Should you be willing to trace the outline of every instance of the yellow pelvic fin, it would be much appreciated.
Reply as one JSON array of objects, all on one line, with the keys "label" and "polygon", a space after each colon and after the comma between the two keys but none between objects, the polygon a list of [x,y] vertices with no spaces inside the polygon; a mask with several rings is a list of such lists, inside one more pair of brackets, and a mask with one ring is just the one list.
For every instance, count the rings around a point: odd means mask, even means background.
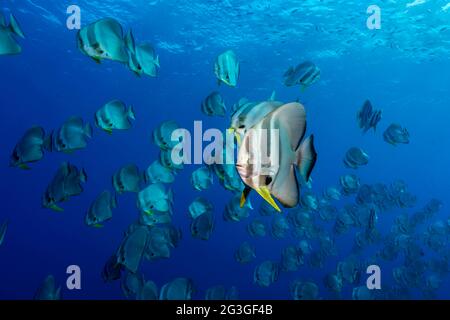
[{"label": "yellow pelvic fin", "polygon": [[281,210],[276,203],[273,198],[267,186],[263,186],[256,189],[255,189],[263,198],[265,200],[274,208],[279,212],[281,212]]}]

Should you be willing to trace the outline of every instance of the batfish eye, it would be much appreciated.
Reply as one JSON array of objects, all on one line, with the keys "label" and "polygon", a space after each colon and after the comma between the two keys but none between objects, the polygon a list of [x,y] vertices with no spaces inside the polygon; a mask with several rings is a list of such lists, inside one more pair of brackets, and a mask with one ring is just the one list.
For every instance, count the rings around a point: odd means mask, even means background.
[{"label": "batfish eye", "polygon": [[273,177],[267,176],[265,180],[265,184],[268,185],[272,182],[272,178]]},{"label": "batfish eye", "polygon": [[239,125],[239,129],[244,129],[245,127],[245,125],[241,125],[240,127]]}]

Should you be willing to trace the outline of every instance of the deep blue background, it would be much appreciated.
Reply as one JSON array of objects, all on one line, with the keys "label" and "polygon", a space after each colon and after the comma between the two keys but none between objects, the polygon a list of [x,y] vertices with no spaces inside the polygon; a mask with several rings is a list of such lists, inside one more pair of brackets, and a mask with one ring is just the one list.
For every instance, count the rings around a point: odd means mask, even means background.
[{"label": "deep blue background", "polygon": [[[427,60],[383,45],[375,49],[371,37],[360,37],[338,56],[315,56],[322,50],[338,50],[338,45],[350,38],[332,29],[327,35],[291,31],[289,36],[265,40],[271,24],[274,30],[296,28],[290,20],[260,19],[237,15],[225,26],[220,13],[234,14],[230,7],[217,8],[217,4],[199,1],[197,15],[185,14],[171,1],[149,5],[142,1],[90,1],[35,1],[0,1],[4,12],[14,11],[28,39],[19,40],[23,48],[21,56],[0,56],[0,162],[0,222],[8,217],[10,224],[4,244],[0,248],[0,299],[32,298],[36,289],[48,274],[53,274],[63,287],[63,297],[69,299],[121,299],[120,283],[104,284],[100,276],[103,265],[120,243],[124,231],[138,216],[134,194],[123,195],[111,221],[103,229],[91,229],[84,224],[84,215],[91,201],[104,189],[111,189],[111,175],[124,164],[134,163],[144,170],[158,155],[158,149],[151,141],[152,130],[162,121],[174,120],[187,129],[193,129],[193,120],[203,120],[204,128],[227,128],[228,119],[208,118],[200,113],[200,102],[213,90],[221,90],[229,109],[242,96],[256,101],[265,99],[276,89],[278,99],[287,102],[300,98],[307,108],[308,132],[314,133],[319,158],[313,174],[313,190],[319,194],[325,187],[337,184],[340,175],[351,171],[343,167],[342,158],[348,147],[361,146],[370,156],[370,165],[357,171],[364,183],[389,182],[403,178],[418,197],[418,209],[433,197],[445,202],[439,217],[444,218],[448,212],[449,148],[450,64],[447,54]],[[174,224],[183,230],[183,239],[169,260],[142,263],[144,276],[160,286],[176,277],[191,277],[197,288],[196,298],[203,298],[206,289],[214,285],[237,286],[241,299],[290,299],[289,283],[295,279],[312,280],[321,286],[321,298],[331,297],[322,285],[323,275],[335,269],[337,261],[348,256],[351,250],[354,232],[338,239],[339,256],[328,259],[323,271],[302,267],[299,272],[281,274],[279,281],[267,289],[253,285],[253,268],[266,259],[278,260],[285,245],[298,243],[297,239],[276,240],[268,236],[262,239],[250,239],[245,229],[251,218],[241,224],[222,221],[223,208],[232,195],[215,182],[214,186],[201,194],[211,200],[215,205],[216,228],[209,242],[196,240],[190,236],[187,206],[200,194],[191,187],[188,177],[197,166],[187,166],[177,177],[173,187],[175,203]],[[32,125],[41,125],[48,131],[59,126],[70,116],[77,115],[92,123],[95,111],[111,99],[121,99],[135,108],[136,116],[133,129],[125,132],[114,132],[111,137],[96,128],[87,148],[72,155],[48,154],[28,172],[8,167],[9,155],[20,136]],[[65,28],[65,8],[74,2],[81,6],[83,25],[107,16],[119,19],[127,29],[132,26],[137,42],[148,41],[155,44],[161,63],[160,75],[157,79],[135,77],[124,65],[106,61],[99,66],[77,51],[74,32]],[[59,213],[40,208],[41,196],[60,163],[67,160],[86,169],[89,179],[83,194],[64,204],[65,212]],[[312,58],[322,71],[322,80],[303,93],[297,88],[284,88],[281,76],[288,66]],[[237,88],[218,86],[212,70],[215,56],[229,48],[234,49],[241,61],[241,76]],[[383,108],[383,119],[377,132],[361,135],[354,115],[368,97],[376,108]],[[398,122],[410,130],[411,144],[394,147],[383,142],[382,132],[391,122]],[[245,239],[256,245],[257,260],[247,266],[240,265],[233,258],[234,251]],[[82,291],[65,290],[65,268],[75,263],[82,268]],[[342,7],[343,12],[361,12],[346,28],[370,34],[365,28],[365,4]],[[387,232],[397,211],[379,215],[379,228]],[[383,284],[392,282],[390,264],[378,260],[383,272]],[[450,298],[449,282],[445,280],[439,293],[440,298]],[[180,50],[166,50],[161,41],[180,44]],[[230,28],[238,36],[242,30],[242,39],[223,38]],[[251,16],[263,17],[272,13],[270,9],[258,11]],[[441,45],[442,38],[429,39],[428,46]],[[320,17],[321,26],[326,27],[332,17],[328,20]],[[215,26],[211,20],[215,11],[219,21]],[[346,287],[344,297],[350,298],[351,287]],[[389,36],[382,28],[379,38]],[[202,30],[191,38],[188,32]],[[253,196],[256,209],[260,200]],[[260,216],[254,209],[250,217]]]}]

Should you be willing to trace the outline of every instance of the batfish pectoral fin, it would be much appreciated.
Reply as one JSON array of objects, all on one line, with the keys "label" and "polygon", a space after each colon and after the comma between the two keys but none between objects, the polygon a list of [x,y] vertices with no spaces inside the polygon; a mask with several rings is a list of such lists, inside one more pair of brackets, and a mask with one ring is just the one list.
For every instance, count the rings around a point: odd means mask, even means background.
[{"label": "batfish pectoral fin", "polygon": [[246,186],[245,187],[242,193],[240,201],[240,207],[242,208],[245,204],[247,200],[248,196],[252,189],[250,187]]},{"label": "batfish pectoral fin", "polygon": [[261,196],[266,201],[274,208],[279,212],[281,212],[281,210],[276,203],[273,198],[267,186],[263,186],[256,189],[255,189]]}]

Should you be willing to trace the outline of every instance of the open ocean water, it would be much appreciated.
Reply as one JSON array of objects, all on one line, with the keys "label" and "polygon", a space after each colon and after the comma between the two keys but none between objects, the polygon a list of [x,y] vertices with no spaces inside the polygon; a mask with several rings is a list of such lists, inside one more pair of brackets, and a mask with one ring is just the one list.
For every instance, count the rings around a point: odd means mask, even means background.
[{"label": "open ocean water", "polygon": [[[291,299],[295,298],[348,299],[450,299],[449,201],[450,77],[450,6],[446,0],[298,1],[124,0],[84,1],[0,0],[0,11],[8,20],[12,12],[26,38],[12,35],[22,49],[20,54],[0,56],[1,79],[0,137],[1,181],[0,224],[9,221],[0,248],[0,299],[33,299],[48,275],[53,275],[62,299],[132,299],[140,297],[143,283],[153,281],[157,288],[157,297],[167,298],[160,288],[178,278],[187,278],[188,288],[173,288],[179,295],[203,300],[208,289],[222,285],[232,297],[242,299]],[[186,164],[166,187],[174,194],[169,226],[182,236],[170,246],[170,256],[150,259],[144,255],[135,274],[122,265],[119,279],[106,281],[101,272],[110,257],[116,256],[128,228],[144,214],[136,205],[137,193],[129,192],[118,195],[112,218],[100,227],[86,226],[85,215],[91,204],[103,190],[114,192],[112,177],[123,165],[135,164],[142,173],[160,156],[160,148],[152,138],[161,123],[169,120],[194,133],[194,121],[201,121],[204,131],[213,127],[223,131],[229,128],[234,105],[243,97],[256,102],[268,100],[274,90],[277,101],[303,103],[307,116],[306,135],[313,134],[317,160],[311,175],[311,188],[300,186],[300,196],[310,195],[298,207],[261,215],[262,198],[254,191],[250,196],[253,209],[239,221],[225,221],[223,212],[235,193],[225,188],[212,168],[213,185],[202,191],[195,190],[191,183],[192,172],[205,165]],[[66,24],[70,4],[80,7],[81,29],[101,19],[112,18],[122,25],[125,34],[131,28],[136,44],[149,42],[160,59],[156,77],[134,75],[126,63],[106,60],[97,63],[77,48],[77,30],[70,30]],[[45,151],[41,161],[29,164],[30,171],[10,166],[10,157],[16,145],[27,130],[34,126],[41,126],[47,135],[58,130],[73,115],[92,125],[92,138],[87,138],[87,147],[71,152]],[[57,205],[65,210],[59,213],[42,206],[42,197],[62,162],[68,162],[87,173],[82,193]],[[135,118],[130,129],[106,133],[96,125],[95,112],[115,98],[134,108]],[[199,196],[213,204],[214,227],[208,240],[197,239],[192,235],[189,205]],[[228,49],[235,53],[241,66],[236,87],[220,84],[214,72],[215,59]],[[320,71],[320,79],[305,88],[285,86],[283,76],[288,68],[310,60]],[[367,99],[375,110],[382,110],[382,117],[376,129],[364,133],[358,125],[357,114]],[[212,91],[219,91],[228,109],[224,117],[205,115],[201,109],[202,102]],[[398,124],[409,132],[409,143],[393,145],[386,142],[382,135],[391,124]],[[368,163],[355,169],[345,167],[343,159],[351,147],[361,148],[369,157]],[[379,265],[382,289],[366,290],[368,265]],[[359,193],[344,195],[340,179],[347,174],[356,175],[360,182]],[[68,290],[66,268],[75,264],[81,271],[81,289]],[[235,252],[246,241],[254,248],[254,257],[246,264],[236,261]],[[370,5],[377,5],[381,13],[381,28],[369,29],[366,22],[371,15],[367,10]],[[250,236],[247,226],[256,219],[265,225],[265,236]],[[273,268],[266,271],[270,283],[261,283],[257,269],[264,261],[273,261]],[[148,234],[142,245],[149,246],[155,230],[163,230],[167,225],[144,226]],[[325,199],[323,191],[331,186],[341,193],[339,200]],[[289,227],[280,235],[277,228],[280,217]],[[151,183],[146,179],[139,186],[143,190]],[[295,264],[290,271],[286,265],[288,258]],[[373,226],[366,217],[373,212]],[[128,276],[141,280],[126,282]],[[311,252],[301,249],[307,243]]]}]

